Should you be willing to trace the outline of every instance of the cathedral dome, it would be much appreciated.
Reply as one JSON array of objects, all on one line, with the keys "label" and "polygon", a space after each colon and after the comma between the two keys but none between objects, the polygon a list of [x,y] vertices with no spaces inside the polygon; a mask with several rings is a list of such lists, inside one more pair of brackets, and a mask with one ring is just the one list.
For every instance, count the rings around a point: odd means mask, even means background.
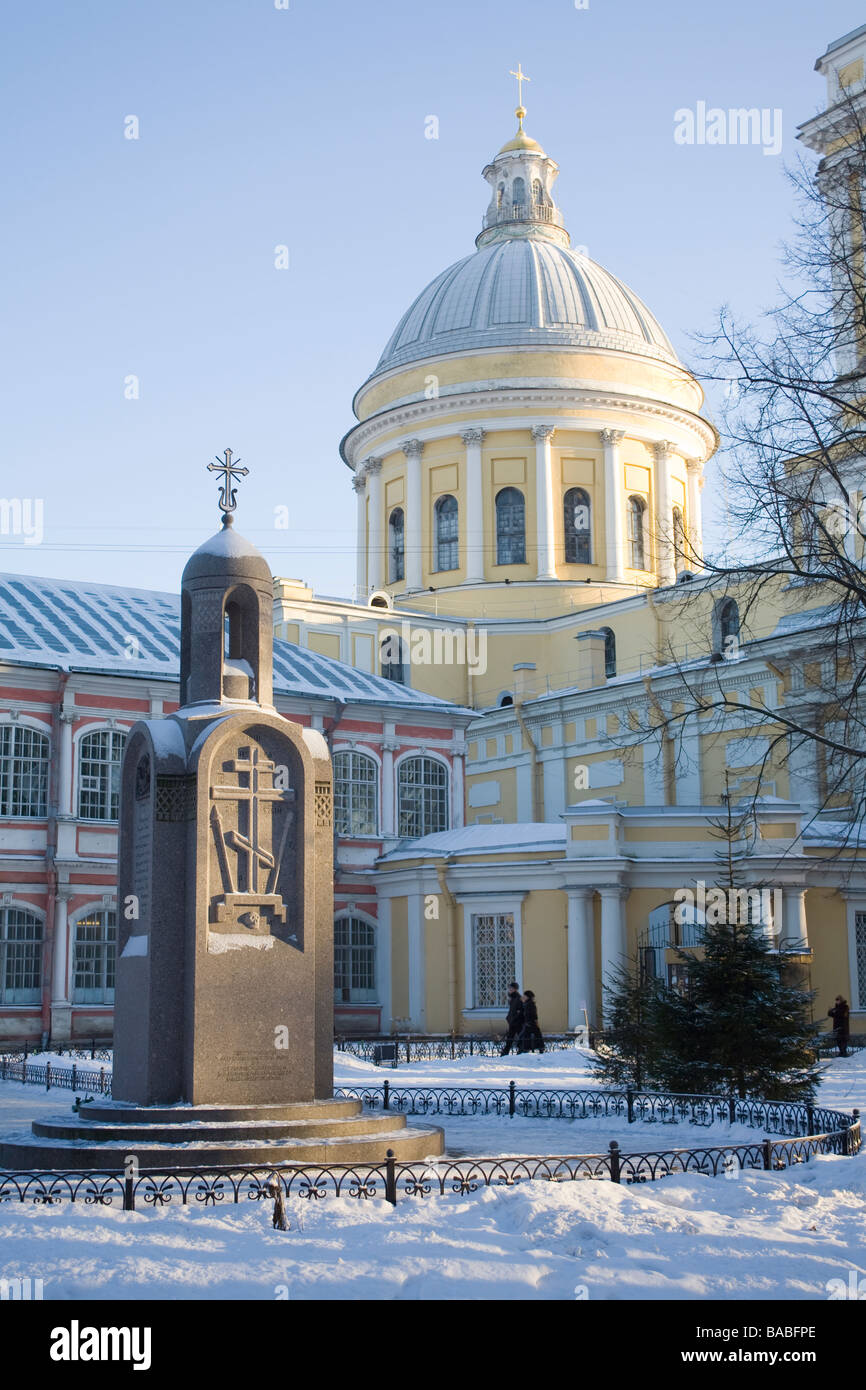
[{"label": "cathedral dome", "polygon": [[492,242],[443,271],[423,290],[398,323],[374,371],[373,377],[413,362],[450,353],[465,353],[492,347],[569,347],[626,351],[676,364],[677,356],[662,327],[640,299],[616,277],[579,252],[539,236],[525,235]]}]

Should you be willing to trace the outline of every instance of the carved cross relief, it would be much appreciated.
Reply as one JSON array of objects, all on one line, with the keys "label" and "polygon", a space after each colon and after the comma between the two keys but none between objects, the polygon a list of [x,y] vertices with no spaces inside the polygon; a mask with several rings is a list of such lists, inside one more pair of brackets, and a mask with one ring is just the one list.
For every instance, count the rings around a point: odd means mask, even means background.
[{"label": "carved cross relief", "polygon": [[241,929],[263,936],[289,924],[289,907],[280,892],[280,875],[295,818],[295,789],[278,785],[276,765],[257,747],[253,745],[239,748],[236,756],[223,763],[223,772],[236,775],[237,782],[211,786],[210,823],[223,892],[210,898],[210,928],[232,932]]}]

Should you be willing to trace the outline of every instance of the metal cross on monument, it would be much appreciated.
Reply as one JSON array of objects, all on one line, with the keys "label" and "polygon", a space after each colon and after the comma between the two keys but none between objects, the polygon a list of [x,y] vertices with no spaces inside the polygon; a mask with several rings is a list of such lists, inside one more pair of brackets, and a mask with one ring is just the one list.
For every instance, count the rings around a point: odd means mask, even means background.
[{"label": "metal cross on monument", "polygon": [[236,479],[248,475],[249,469],[238,467],[240,460],[233,460],[233,450],[226,448],[222,461],[218,455],[216,461],[207,465],[208,471],[222,474],[220,497],[220,506],[224,514],[224,519],[235,510],[237,505],[235,483]]}]

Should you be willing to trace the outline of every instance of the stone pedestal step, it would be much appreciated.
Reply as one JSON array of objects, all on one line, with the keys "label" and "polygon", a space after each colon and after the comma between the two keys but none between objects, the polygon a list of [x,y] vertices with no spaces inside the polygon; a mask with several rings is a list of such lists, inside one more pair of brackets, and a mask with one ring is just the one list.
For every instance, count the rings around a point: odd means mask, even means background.
[{"label": "stone pedestal step", "polygon": [[328,1099],[272,1105],[195,1106],[183,1104],[164,1106],[137,1106],[118,1101],[98,1101],[81,1106],[79,1120],[126,1124],[137,1124],[252,1121],[257,1120],[299,1120],[361,1115],[362,1101],[353,1099]]},{"label": "stone pedestal step", "polygon": [[[192,1120],[175,1123],[146,1123],[122,1124],[76,1119],[56,1119],[32,1122],[33,1136],[64,1141],[81,1141],[100,1144],[123,1142],[133,1153],[138,1145],[158,1143],[193,1144],[210,1141],[232,1141],[279,1142],[292,1138],[326,1138],[377,1133],[383,1129],[383,1115],[375,1114],[331,1117],[330,1112],[327,1118],[266,1119],[226,1122]],[[405,1115],[386,1116],[384,1122],[392,1131],[406,1128]]]},{"label": "stone pedestal step", "polygon": [[196,1140],[172,1144],[111,1141],[104,1143],[28,1136],[0,1141],[0,1170],[15,1171],[35,1169],[73,1171],[98,1169],[122,1173],[125,1159],[133,1153],[141,1173],[170,1168],[200,1168],[202,1172],[232,1165],[275,1165],[300,1162],[326,1166],[330,1164],[382,1164],[390,1148],[399,1162],[438,1156],[445,1150],[443,1129],[431,1126],[399,1126],[398,1116],[370,1117],[378,1121],[378,1132],[332,1137],[287,1138],[281,1141],[261,1142],[254,1140]]}]

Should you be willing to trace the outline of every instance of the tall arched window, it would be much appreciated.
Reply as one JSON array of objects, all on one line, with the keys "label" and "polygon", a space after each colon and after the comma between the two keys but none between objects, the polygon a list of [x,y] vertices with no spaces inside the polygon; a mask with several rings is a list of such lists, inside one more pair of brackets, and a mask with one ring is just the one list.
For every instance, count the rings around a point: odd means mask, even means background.
[{"label": "tall arched window", "polygon": [[334,926],[334,998],[336,1003],[355,1002],[371,1002],[376,1000],[376,952],[375,927],[361,918],[352,916],[336,919]]},{"label": "tall arched window", "polygon": [[0,1004],[13,1005],[39,1004],[41,997],[43,954],[43,925],[35,913],[16,907],[0,907]]},{"label": "tall arched window", "polygon": [[497,189],[496,202],[497,210],[502,207],[504,195],[504,184],[500,183]]},{"label": "tall arched window", "polygon": [[525,184],[524,179],[520,177],[516,177],[513,181],[512,188],[512,203],[515,207],[522,207],[525,201]]},{"label": "tall arched window", "polygon": [[565,494],[564,505],[565,563],[591,564],[591,507],[589,495],[583,488],[571,488]]},{"label": "tall arched window", "polygon": [[114,1000],[116,953],[116,915],[114,910],[103,909],[92,912],[75,922],[73,950],[73,1002],[91,1004],[111,1004]]},{"label": "tall arched window", "polygon": [[459,565],[459,547],[458,504],[456,498],[451,495],[446,495],[438,499],[435,505],[435,540],[436,570],[440,571],[457,569]]},{"label": "tall arched window", "polygon": [[123,752],[127,736],[125,732],[114,730],[102,730],[82,737],[79,746],[79,817],[83,819],[100,820],[117,820],[119,809],[120,775]]},{"label": "tall arched window", "polygon": [[338,835],[352,836],[363,835],[375,835],[378,830],[378,766],[373,758],[355,751],[340,750],[334,753],[333,763],[335,827]]},{"label": "tall arched window", "polygon": [[389,582],[393,583],[404,580],[405,544],[404,513],[402,508],[397,507],[391,512],[389,520]]},{"label": "tall arched window", "polygon": [[399,684],[406,684],[406,672],[405,668],[406,648],[399,631],[395,628],[385,630],[382,634],[380,642],[380,671],[384,678]]},{"label": "tall arched window", "polygon": [[541,182],[539,179],[534,179],[532,182],[533,201],[539,205],[543,203],[543,190]]},{"label": "tall arched window", "polygon": [[443,763],[429,757],[418,756],[406,758],[400,763],[398,773],[398,832],[401,837],[416,838],[446,830],[449,824],[448,803],[448,769]]},{"label": "tall arched window", "polygon": [[680,507],[674,507],[672,514],[672,531],[675,565],[675,569],[678,574],[686,567],[686,542],[683,513]]},{"label": "tall arched window", "polygon": [[506,487],[498,493],[495,500],[496,518],[497,564],[521,564],[526,562],[525,543],[525,503],[523,494],[515,487]]},{"label": "tall arched window", "polygon": [[713,628],[713,646],[715,651],[729,659],[738,656],[740,632],[740,619],[738,605],[732,598],[726,598],[717,603],[714,613]]},{"label": "tall arched window", "polygon": [[47,799],[49,760],[49,740],[47,736],[25,726],[11,723],[0,725],[0,817],[41,817],[47,815]]},{"label": "tall arched window", "polygon": [[631,568],[645,571],[647,567],[646,524],[646,503],[644,499],[638,496],[629,496],[627,509],[629,564]]},{"label": "tall arched window", "polygon": [[616,675],[616,641],[614,632],[608,626],[601,629],[604,635],[605,674],[606,678],[610,678]]}]

